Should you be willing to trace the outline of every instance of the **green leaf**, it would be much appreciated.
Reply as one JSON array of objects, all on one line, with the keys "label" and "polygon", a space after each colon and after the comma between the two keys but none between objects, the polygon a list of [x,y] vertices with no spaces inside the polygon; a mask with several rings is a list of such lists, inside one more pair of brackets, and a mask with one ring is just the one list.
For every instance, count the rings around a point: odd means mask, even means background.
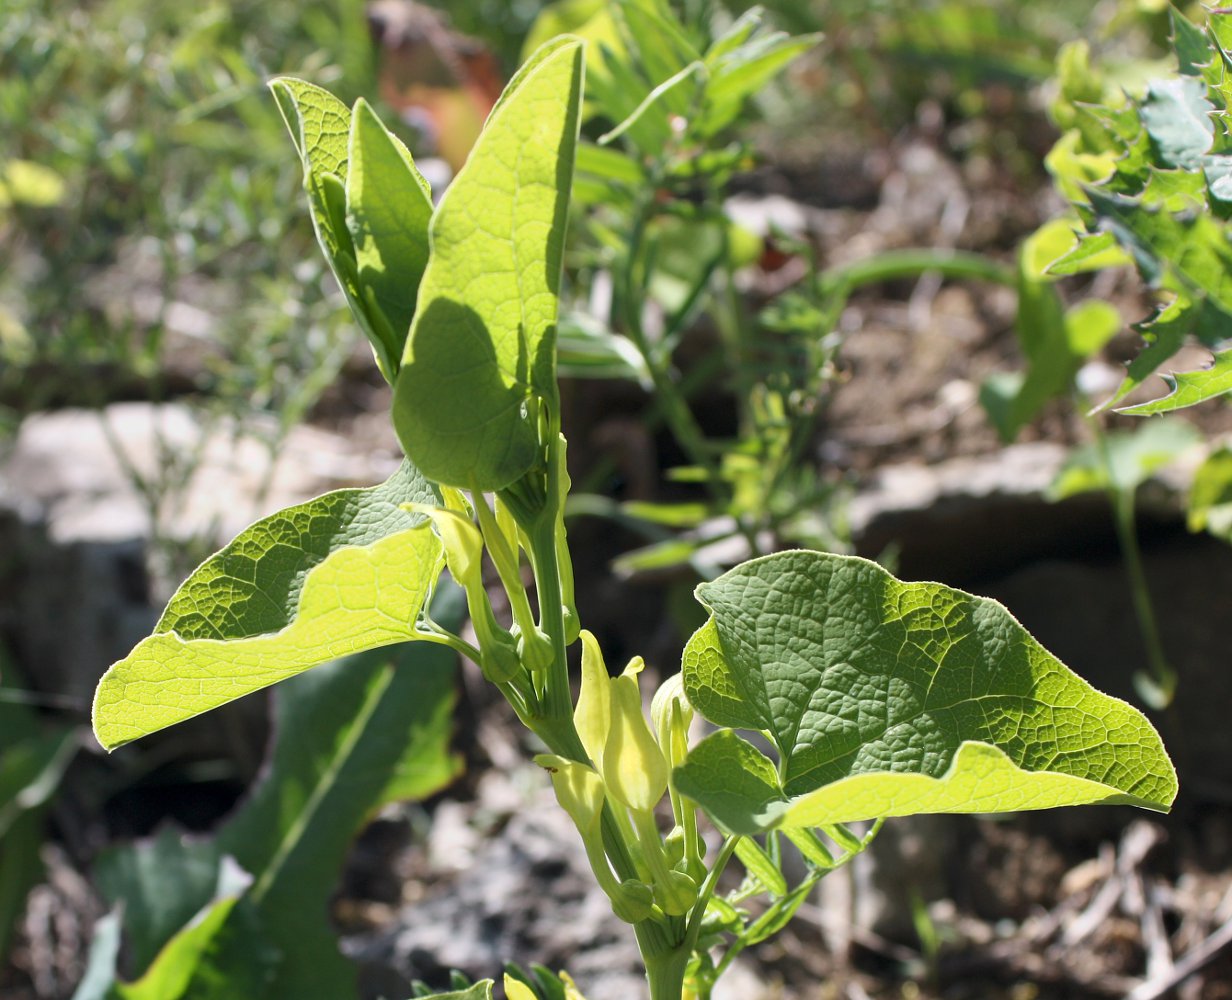
[{"label": "green leaf", "polygon": [[[155,840],[115,851],[99,863],[99,885],[109,900],[124,903],[127,951],[135,968],[145,970],[136,984],[117,987],[126,1000],[170,1000],[179,996],[206,997],[205,984],[220,981],[238,995],[283,1000],[319,995],[338,1000],[356,996],[356,968],[339,952],[326,907],[350,842],[371,816],[388,802],[432,795],[456,776],[460,762],[449,751],[454,699],[453,653],[440,647],[417,643],[366,653],[316,669],[281,686],[277,695],[273,745],[260,784],[211,841],[190,840],[168,829]],[[434,611],[447,628],[461,625],[461,601],[443,608],[439,599]],[[240,892],[223,893],[216,886],[240,868],[248,872]],[[220,910],[220,900],[229,895],[236,910]],[[249,990],[238,985],[256,978],[262,981]]]},{"label": "green leaf", "polygon": [[707,63],[711,65],[712,79],[706,90],[706,108],[698,130],[701,135],[712,136],[735,121],[745,101],[759,93],[794,60],[817,45],[822,36],[815,34],[792,37],[780,32],[774,32],[745,43],[737,49],[713,61],[708,54]]},{"label": "green leaf", "polygon": [[379,367],[387,381],[392,381],[397,371],[398,355],[394,350],[393,326],[382,316],[374,314],[370,308],[376,299],[369,301],[361,286],[355,248],[347,223],[346,190],[350,153],[351,111],[327,90],[298,79],[282,77],[270,81],[270,87],[302,160],[311,216],[317,240],[347,300],[353,315],[371,344]]},{"label": "green leaf", "polygon": [[[443,647],[418,643],[368,653],[309,672],[279,689],[275,725],[278,737],[268,761],[264,779],[238,814],[218,833],[218,848],[254,874],[255,882],[247,898],[256,908],[266,935],[285,956],[264,998],[282,1000],[319,995],[338,1000],[355,994],[356,974],[352,963],[340,955],[326,908],[351,840],[386,802],[421,798],[440,790],[459,773],[460,761],[449,752],[454,696],[454,653]],[[460,609],[443,615],[437,614],[453,628],[460,626]]]},{"label": "green leaf", "polygon": [[779,868],[757,841],[752,838],[741,838],[737,843],[735,852],[748,873],[756,879],[770,896],[777,897],[785,895],[788,890],[786,879]]},{"label": "green leaf", "polygon": [[732,731],[721,731],[700,743],[674,775],[679,792],[699,802],[720,824],[739,834],[783,826],[814,826],[922,812],[984,812],[1098,802],[1128,803],[1165,811],[1176,794],[1176,775],[1155,731],[1137,710],[1090,687],[1037,644],[1001,605],[937,584],[900,582],[867,560],[813,552],[788,552],[753,560],[696,589],[712,618],[689,642],[684,659],[684,686],[692,704],[713,723],[766,732],[781,758],[778,765]]},{"label": "green leaf", "polygon": [[424,1000],[493,1000],[493,993],[494,981],[489,979],[478,982],[466,989],[442,993],[429,994]]},{"label": "green leaf", "polygon": [[1232,449],[1221,447],[1209,454],[1194,476],[1190,492],[1187,523],[1189,530],[1195,532],[1204,530],[1232,544]]},{"label": "green leaf", "polygon": [[1167,395],[1143,404],[1120,408],[1116,411],[1128,415],[1146,416],[1161,414],[1198,404],[1206,400],[1232,391],[1232,350],[1216,352],[1210,366],[1200,370],[1167,374],[1162,375],[1170,390]]},{"label": "green leaf", "polygon": [[1123,494],[1131,494],[1154,473],[1177,459],[1181,453],[1201,441],[1201,435],[1193,426],[1178,419],[1160,419],[1146,422],[1131,432],[1111,432],[1105,435],[1103,444],[1096,443],[1073,450],[1047,491],[1048,499],[1059,500],[1082,493],[1112,488]]},{"label": "green leaf", "polygon": [[434,482],[492,491],[514,483],[539,461],[538,400],[556,401],[554,348],[563,248],[581,98],[582,50],[577,40],[562,39],[542,47],[513,79],[492,113],[470,157],[445,194],[431,224],[431,255],[419,290],[419,304],[396,383],[393,421],[406,454]]},{"label": "green leaf", "polygon": [[7,945],[13,925],[25,908],[27,894],[42,875],[40,849],[44,839],[44,823],[49,806],[65,772],[79,747],[78,730],[64,726],[44,727],[34,711],[21,700],[24,691],[14,685],[11,673],[0,661],[0,955],[7,954]]},{"label": "green leaf", "polygon": [[111,991],[115,981],[115,972],[122,941],[121,909],[116,908],[95,922],[91,944],[87,958],[85,972],[71,1000],[107,1000],[114,995]]},{"label": "green leaf", "polygon": [[227,858],[218,867],[218,885],[210,902],[166,943],[148,969],[133,983],[116,983],[115,996],[120,1000],[222,1000],[234,996],[270,996],[266,991],[278,955],[254,936],[251,912],[243,939],[237,936],[237,908],[242,906],[244,893],[252,878]]},{"label": "green leaf", "polygon": [[[1072,351],[1062,302],[1047,274],[1048,266],[1064,254],[1074,241],[1069,221],[1062,219],[1047,223],[1024,241],[1020,254],[1018,280],[1018,305],[1016,333],[1027,364],[1027,372],[1011,399],[1006,400],[1005,410],[997,425],[1003,441],[1011,441],[1050,399],[1069,391],[1073,376],[1086,358]],[[1008,382],[995,383],[986,390],[1000,399],[996,390],[1008,390]]]},{"label": "green leaf", "polygon": [[1076,242],[1068,252],[1047,266],[1047,273],[1055,278],[1085,273],[1106,268],[1133,264],[1132,260],[1118,244],[1112,233],[1106,232],[1079,235]]},{"label": "green leaf", "polygon": [[[263,938],[252,908],[243,896],[253,879],[231,859],[220,857],[208,843],[178,844],[178,837],[163,835],[147,856],[145,847],[122,849],[103,860],[104,895],[118,888],[124,891],[123,903],[96,925],[87,975],[73,1000],[226,1000],[234,996],[265,996],[279,955]],[[134,981],[126,982],[119,975],[120,926],[109,922],[123,912],[131,962],[143,971]],[[188,914],[182,925],[157,926],[158,939],[145,937],[155,927],[144,918],[158,910]],[[179,874],[192,871],[189,883],[179,882]]]},{"label": "green leaf", "polygon": [[216,901],[220,877],[221,855],[211,842],[193,840],[175,829],[166,827],[150,840],[107,850],[97,860],[94,873],[97,886],[104,898],[112,904],[123,902],[125,946],[128,965],[139,973],[150,967],[161,949],[200,912]]},{"label": "green leaf", "polygon": [[372,300],[370,311],[388,322],[389,354],[396,361],[401,357],[414,313],[419,285],[428,259],[428,228],[433,209],[430,189],[405,148],[384,126],[366,102],[357,101],[352,118],[346,186],[347,227],[352,239],[360,287]]},{"label": "green leaf", "polygon": [[408,462],[380,487],[336,491],[260,520],[197,569],[173,596],[154,633],[106,672],[96,692],[93,715],[96,738],[109,750],[343,655],[414,638],[416,619],[440,571],[440,543],[423,516],[404,512],[402,503],[439,504],[436,492]]},{"label": "green leaf", "polygon": [[1162,210],[1150,210],[1133,199],[1116,196],[1107,196],[1092,190],[1089,195],[1098,218],[1133,257],[1144,277],[1155,287],[1187,290],[1194,295],[1206,296],[1228,316],[1232,316],[1232,246],[1219,223],[1208,215],[1176,216]]},{"label": "green leaf", "polygon": [[1199,166],[1204,155],[1210,150],[1214,135],[1213,106],[1206,98],[1207,90],[1204,80],[1188,77],[1152,81],[1140,110],[1142,121],[1164,166],[1190,169]]},{"label": "green leaf", "polygon": [[350,110],[329,92],[308,82],[289,77],[280,77],[270,81],[270,88],[309,174],[328,173],[342,179],[346,177],[349,153]]}]

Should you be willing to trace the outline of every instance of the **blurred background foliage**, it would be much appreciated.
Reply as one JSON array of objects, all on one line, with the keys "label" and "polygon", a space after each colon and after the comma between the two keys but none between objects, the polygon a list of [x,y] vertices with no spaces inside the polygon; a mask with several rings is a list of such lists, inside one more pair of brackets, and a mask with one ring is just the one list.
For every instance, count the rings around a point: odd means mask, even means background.
[{"label": "blurred background foliage", "polygon": [[[269,411],[282,429],[304,416],[342,363],[355,341],[315,250],[300,204],[298,165],[287,154],[282,124],[263,84],[274,73],[297,73],[332,88],[346,101],[379,93],[376,47],[363,0],[236,0],[186,4],[140,0],[7,0],[0,32],[0,409],[11,428],[23,413],[66,403],[97,405],[125,396],[158,399],[187,394],[230,412]],[[770,129],[819,125],[823,134],[892,133],[913,118],[922,101],[933,98],[955,114],[972,115],[1047,78],[1058,45],[1077,34],[1117,39],[1116,46],[1141,54],[1167,31],[1163,5],[1152,0],[961,3],[954,0],[800,3],[772,0],[770,19],[791,33],[825,31],[825,41],[790,85],[767,95]],[[477,0],[446,5],[452,29],[482,41],[502,78],[516,65],[524,38],[544,5],[537,0]],[[680,5],[686,22],[708,15],[711,5],[691,0]],[[417,154],[423,148],[409,127],[406,137]]]}]

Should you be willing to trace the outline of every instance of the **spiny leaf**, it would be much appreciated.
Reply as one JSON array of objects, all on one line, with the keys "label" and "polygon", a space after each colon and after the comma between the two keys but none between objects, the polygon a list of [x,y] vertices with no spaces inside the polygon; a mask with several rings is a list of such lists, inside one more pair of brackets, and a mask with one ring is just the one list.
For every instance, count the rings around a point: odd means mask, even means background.
[{"label": "spiny leaf", "polygon": [[1214,124],[1211,117],[1215,107],[1206,98],[1207,88],[1201,79],[1182,77],[1153,81],[1141,109],[1142,120],[1163,164],[1169,167],[1192,168],[1199,165],[1205,153],[1210,149],[1214,135]]},{"label": "spiny leaf", "polygon": [[782,757],[779,767],[733,732],[719,732],[701,743],[674,774],[678,790],[696,800],[730,830],[747,833],[783,825],[815,825],[921,812],[977,812],[1113,801],[1166,810],[1176,792],[1176,778],[1158,736],[1138,711],[1096,691],[1039,646],[1001,605],[935,583],[900,583],[871,561],[812,552],[787,552],[748,562],[696,591],[712,618],[687,644],[683,678],[690,702],[712,722],[766,732]]},{"label": "spiny leaf", "polygon": [[1169,388],[1169,394],[1146,403],[1120,408],[1117,412],[1132,415],[1156,415],[1195,405],[1213,397],[1232,391],[1232,350],[1216,352],[1210,366],[1200,370],[1167,374],[1162,376]]},{"label": "spiny leaf", "polygon": [[431,223],[431,255],[419,291],[419,303],[395,389],[394,423],[406,454],[435,482],[494,491],[525,475],[539,458],[538,400],[556,399],[554,346],[563,248],[581,98],[582,52],[577,40],[561,39],[544,46],[514,78],[493,111],[468,161],[447,191]]},{"label": "spiny leaf", "polygon": [[408,514],[399,505],[409,502],[437,504],[437,494],[408,462],[384,484],[365,490],[340,490],[259,520],[194,572],[173,597],[153,633],[105,674],[96,693],[93,718],[96,736],[107,750],[201,713],[338,656],[413,638],[415,621],[440,569],[440,544],[421,515]]}]

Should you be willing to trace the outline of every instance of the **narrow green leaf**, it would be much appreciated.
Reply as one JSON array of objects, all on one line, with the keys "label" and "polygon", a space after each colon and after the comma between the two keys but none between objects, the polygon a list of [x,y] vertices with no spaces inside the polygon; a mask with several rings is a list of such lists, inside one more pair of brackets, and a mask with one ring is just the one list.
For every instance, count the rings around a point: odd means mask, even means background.
[{"label": "narrow green leaf", "polygon": [[1119,408],[1117,412],[1129,415],[1143,416],[1156,415],[1195,405],[1209,399],[1232,391],[1232,350],[1216,352],[1210,365],[1206,368],[1194,371],[1166,374],[1162,376],[1170,390],[1167,395],[1143,404]]},{"label": "narrow green leaf", "polygon": [[774,897],[784,896],[788,890],[786,879],[777,866],[757,841],[750,837],[743,837],[737,842],[736,853],[748,873],[758,881],[767,893]]},{"label": "narrow green leaf", "polygon": [[430,479],[445,484],[493,491],[509,485],[531,469],[539,457],[537,401],[556,399],[554,346],[563,249],[581,99],[582,53],[579,42],[562,38],[543,47],[515,77],[493,111],[469,159],[444,196],[431,224],[431,255],[419,290],[419,304],[395,388],[394,423],[405,452]]},{"label": "narrow green leaf", "polygon": [[393,325],[378,308],[375,295],[366,293],[361,283],[355,248],[347,223],[346,188],[350,163],[350,137],[352,118],[350,110],[326,90],[301,80],[283,76],[272,81],[270,86],[303,162],[305,190],[308,194],[310,213],[318,242],[347,300],[353,315],[371,344],[379,367],[388,382],[396,376],[399,354],[393,350],[397,339]]},{"label": "narrow green leaf", "polygon": [[401,357],[415,310],[418,289],[428,258],[428,227],[433,208],[428,184],[416,168],[408,151],[384,126],[366,102],[360,100],[353,111],[346,182],[347,227],[353,242],[360,286],[369,294],[390,328],[389,356],[397,362]]},{"label": "narrow green leaf", "polygon": [[748,99],[759,93],[794,60],[817,45],[822,36],[818,34],[790,37],[781,33],[776,33],[755,43],[747,44],[722,60],[722,65],[713,71],[713,81],[706,90],[707,108],[699,131],[705,135],[714,135],[733,122]]},{"label": "narrow green leaf", "polygon": [[748,947],[761,943],[779,932],[788,924],[802,905],[806,902],[821,876],[822,872],[813,872],[788,893],[775,900],[740,936],[741,943]]},{"label": "narrow green leaf", "polygon": [[714,722],[767,732],[782,758],[779,767],[734,733],[725,730],[704,740],[675,773],[676,786],[732,831],[748,833],[781,825],[814,826],[919,812],[980,812],[1114,801],[1166,811],[1176,793],[1176,775],[1155,731],[1136,709],[1094,690],[1036,643],[1001,605],[934,583],[901,583],[867,560],[813,552],[786,552],[748,562],[696,591],[712,617],[685,649],[684,684],[692,704]]},{"label": "narrow green leaf", "polygon": [[93,715],[96,738],[109,750],[342,655],[413,638],[415,621],[440,571],[440,544],[423,517],[402,510],[404,502],[439,503],[434,489],[407,463],[384,484],[369,489],[336,491],[260,520],[199,567],[173,597],[153,633],[105,674],[96,692]]},{"label": "narrow green leaf", "polygon": [[[263,780],[240,811],[218,834],[216,846],[254,874],[255,882],[247,897],[258,913],[264,933],[285,957],[263,998],[285,1000],[318,995],[338,1000],[356,995],[356,970],[340,953],[328,917],[327,903],[350,843],[364,824],[388,801],[422,798],[439,790],[458,774],[460,762],[449,750],[454,700],[454,654],[444,647],[418,643],[363,654],[307,673],[279,689],[275,722],[276,739]],[[460,626],[460,610],[444,613],[435,611],[448,628]]]}]

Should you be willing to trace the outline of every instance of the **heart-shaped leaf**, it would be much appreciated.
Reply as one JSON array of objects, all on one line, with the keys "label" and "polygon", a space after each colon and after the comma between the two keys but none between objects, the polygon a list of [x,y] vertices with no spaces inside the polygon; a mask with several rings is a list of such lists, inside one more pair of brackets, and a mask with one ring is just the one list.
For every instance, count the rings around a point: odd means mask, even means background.
[{"label": "heart-shaped leaf", "polygon": [[705,739],[675,773],[676,786],[734,832],[750,833],[778,826],[804,826],[924,812],[981,812],[1115,801],[1166,811],[1176,792],[1175,773],[1156,732],[1137,710],[1090,687],[1041,647],[998,603],[933,583],[901,583],[874,563],[857,558],[802,551],[776,554],[741,565],[696,591],[712,618],[689,642],[684,659],[684,687],[696,709],[717,724],[764,732],[779,751],[777,764],[731,730]]},{"label": "heart-shaped leaf", "polygon": [[259,520],[197,569],[172,598],[153,634],[107,671],[99,685],[94,702],[94,730],[101,744],[109,750],[340,656],[415,637],[415,621],[440,571],[442,547],[423,516],[406,512],[402,503],[439,504],[437,493],[408,462],[396,474],[378,487],[335,491]]}]

